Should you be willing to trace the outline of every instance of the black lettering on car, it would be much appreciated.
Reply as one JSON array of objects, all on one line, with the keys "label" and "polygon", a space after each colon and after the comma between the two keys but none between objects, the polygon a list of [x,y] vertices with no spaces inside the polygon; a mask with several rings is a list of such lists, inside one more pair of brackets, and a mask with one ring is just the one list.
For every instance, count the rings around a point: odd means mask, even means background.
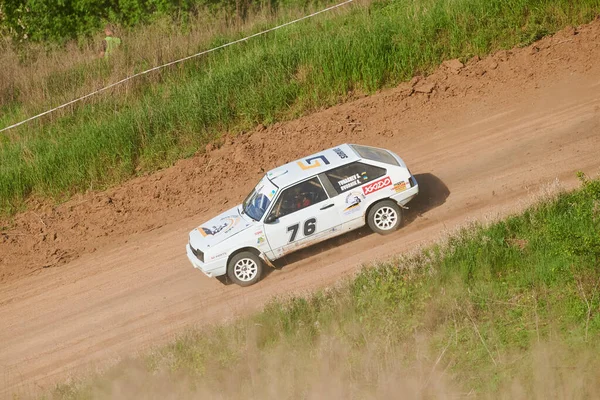
[{"label": "black lettering on car", "polygon": [[344,151],[338,148],[333,148],[333,150],[341,159],[345,159],[348,158],[348,157]]},{"label": "black lettering on car", "polygon": [[316,218],[311,218],[304,223],[304,235],[307,236],[311,235],[312,234],[316,231]]},{"label": "black lettering on car", "polygon": [[[305,237],[313,234],[316,230],[316,222],[317,222],[316,218],[310,218],[304,222],[303,227],[303,234]],[[296,239],[300,224],[295,224],[287,227],[287,232],[291,232],[289,243],[295,241]]]},{"label": "black lettering on car", "polygon": [[290,243],[294,241],[298,232],[299,224],[295,224],[295,225],[290,226],[287,228],[287,232],[292,232],[291,236],[289,241]]}]

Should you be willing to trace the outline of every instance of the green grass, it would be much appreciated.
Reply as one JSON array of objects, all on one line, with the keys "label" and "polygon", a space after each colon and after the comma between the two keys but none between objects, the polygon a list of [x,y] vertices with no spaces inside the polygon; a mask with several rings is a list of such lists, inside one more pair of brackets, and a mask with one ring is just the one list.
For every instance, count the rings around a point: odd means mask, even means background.
[{"label": "green grass", "polygon": [[[28,196],[48,197],[63,201],[75,192],[101,188],[121,182],[137,174],[169,166],[177,159],[190,156],[226,131],[239,132],[261,123],[267,124],[291,118],[343,100],[351,91],[371,93],[380,88],[392,86],[415,75],[431,72],[443,59],[483,56],[495,50],[525,44],[564,27],[591,21],[600,11],[600,0],[402,0],[376,1],[365,7],[354,7],[351,11],[304,22],[163,72],[159,83],[146,84],[144,78],[135,83],[127,96],[122,92],[104,96],[90,104],[77,106],[73,114],[55,119],[48,117],[0,136],[0,213],[11,213],[21,209]],[[17,105],[9,109],[1,120],[5,125],[24,116]],[[221,44],[239,36],[214,37],[213,44]],[[74,71],[72,79],[80,79],[81,71]]]},{"label": "green grass", "polygon": [[274,300],[256,315],[228,324],[186,333],[174,342],[136,361],[122,363],[101,376],[56,387],[51,396],[57,399],[121,398],[170,395],[175,397],[240,398],[324,398],[394,398],[400,393],[410,398],[436,398],[470,393],[480,398],[593,398],[600,389],[597,372],[600,367],[600,250],[600,181],[583,181],[581,190],[558,195],[518,215],[488,226],[473,226],[421,252],[362,270],[357,276],[334,289],[321,290],[309,296]]}]

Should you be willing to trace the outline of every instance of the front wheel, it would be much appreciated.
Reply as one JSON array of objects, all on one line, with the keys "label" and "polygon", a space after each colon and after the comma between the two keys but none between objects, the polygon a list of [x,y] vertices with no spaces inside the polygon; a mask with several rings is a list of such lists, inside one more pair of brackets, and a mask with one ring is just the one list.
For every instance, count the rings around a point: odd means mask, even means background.
[{"label": "front wheel", "polygon": [[263,266],[262,260],[254,253],[248,251],[244,251],[235,255],[228,263],[227,274],[230,279],[235,283],[241,286],[249,286],[259,281],[262,274]]},{"label": "front wheel", "polygon": [[374,205],[370,210],[367,217],[367,222],[372,231],[382,235],[386,235],[394,232],[400,227],[402,220],[402,210],[395,201],[389,200],[384,200]]}]

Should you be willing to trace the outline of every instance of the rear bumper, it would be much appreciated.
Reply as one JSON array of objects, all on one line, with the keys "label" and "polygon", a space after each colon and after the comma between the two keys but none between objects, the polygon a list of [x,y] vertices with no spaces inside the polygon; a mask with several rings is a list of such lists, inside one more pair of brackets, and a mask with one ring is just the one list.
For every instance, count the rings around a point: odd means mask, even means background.
[{"label": "rear bumper", "polygon": [[193,254],[189,244],[186,244],[186,253],[189,260],[192,264],[194,268],[198,269],[202,272],[209,277],[213,277],[225,275],[227,270],[227,258],[222,259],[207,263],[202,262]]},{"label": "rear bumper", "polygon": [[405,205],[418,195],[419,191],[419,186],[414,177],[411,177],[410,181],[415,185],[399,193],[395,194],[390,197],[403,207]]}]

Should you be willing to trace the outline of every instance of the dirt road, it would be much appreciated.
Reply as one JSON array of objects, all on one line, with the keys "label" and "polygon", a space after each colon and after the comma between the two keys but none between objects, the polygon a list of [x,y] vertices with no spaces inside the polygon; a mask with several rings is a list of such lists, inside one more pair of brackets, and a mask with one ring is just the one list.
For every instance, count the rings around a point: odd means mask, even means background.
[{"label": "dirt road", "polygon": [[[104,365],[170,339],[187,327],[218,321],[258,309],[272,296],[299,293],[333,283],[356,270],[361,264],[411,250],[439,238],[468,221],[494,218],[524,207],[557,178],[566,187],[576,186],[576,170],[595,176],[600,168],[600,51],[600,22],[573,31],[569,30],[530,47],[497,54],[484,60],[472,60],[463,67],[454,64],[443,66],[431,76],[293,121],[259,129],[237,138],[225,140],[220,147],[157,174],[140,178],[107,192],[86,194],[58,207],[41,206],[18,217],[0,241],[2,280],[0,291],[0,393],[30,394],[90,365]],[[221,210],[241,200],[265,170],[279,164],[341,142],[355,142],[390,148],[402,156],[421,183],[422,194],[411,206],[404,229],[386,238],[362,230],[290,256],[256,286],[244,289],[206,278],[188,264],[184,250],[188,231]]]}]

